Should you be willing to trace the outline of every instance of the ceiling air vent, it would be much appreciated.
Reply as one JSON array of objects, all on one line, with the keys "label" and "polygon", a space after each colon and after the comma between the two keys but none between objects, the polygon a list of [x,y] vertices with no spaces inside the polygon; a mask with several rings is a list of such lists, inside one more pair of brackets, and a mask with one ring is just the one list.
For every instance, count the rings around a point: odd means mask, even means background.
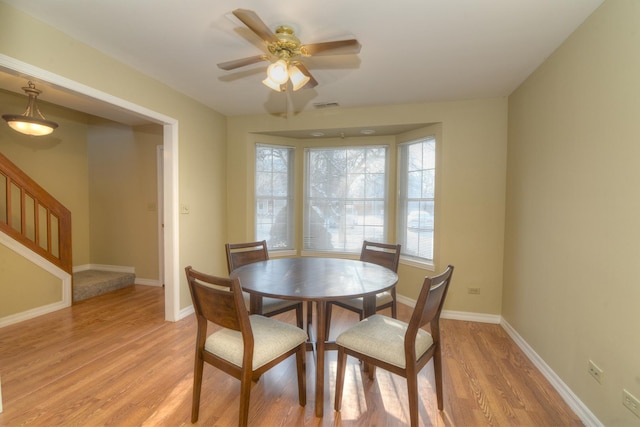
[{"label": "ceiling air vent", "polygon": [[314,108],[318,109],[331,108],[339,107],[339,104],[336,102],[327,102],[325,103],[315,103],[313,104]]}]

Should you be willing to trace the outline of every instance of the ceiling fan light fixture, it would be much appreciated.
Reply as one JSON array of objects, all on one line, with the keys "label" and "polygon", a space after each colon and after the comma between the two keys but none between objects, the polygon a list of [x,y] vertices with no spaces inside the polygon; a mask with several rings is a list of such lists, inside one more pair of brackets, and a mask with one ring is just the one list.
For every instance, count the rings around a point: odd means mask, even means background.
[{"label": "ceiling fan light fixture", "polygon": [[267,74],[269,78],[274,82],[278,84],[285,84],[289,78],[288,71],[288,63],[284,60],[281,59],[268,66],[267,70]]},{"label": "ceiling fan light fixture", "polygon": [[310,81],[310,77],[306,75],[296,66],[292,65],[289,69],[289,76],[292,83],[293,89],[295,92],[303,87]]},{"label": "ceiling fan light fixture", "polygon": [[268,77],[262,81],[263,84],[271,89],[275,91],[280,92],[282,91],[282,85],[274,81],[269,77]]},{"label": "ceiling fan light fixture", "polygon": [[37,97],[42,91],[36,89],[33,83],[29,80],[28,86],[22,88],[29,97],[27,109],[22,115],[10,114],[5,114],[2,117],[12,129],[24,134],[34,136],[43,136],[52,133],[58,126],[58,124],[45,118],[39,110],[37,103]]}]

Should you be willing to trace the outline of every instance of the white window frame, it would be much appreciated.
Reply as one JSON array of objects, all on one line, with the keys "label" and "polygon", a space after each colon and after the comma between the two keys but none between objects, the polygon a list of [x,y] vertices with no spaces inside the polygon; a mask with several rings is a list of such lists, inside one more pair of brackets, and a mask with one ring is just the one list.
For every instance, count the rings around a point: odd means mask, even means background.
[{"label": "white window frame", "polygon": [[[431,135],[398,144],[398,188],[397,217],[397,241],[402,244],[402,257],[403,263],[422,267],[433,268],[435,255],[436,223],[436,201],[437,159],[438,144],[435,135]],[[432,194],[410,197],[409,192],[409,147],[414,144],[432,143],[434,147],[433,155],[430,164],[425,166],[423,158],[420,162],[421,168],[413,172],[424,172],[432,170]],[[430,257],[421,256],[410,250],[415,246],[413,239],[417,238],[419,243],[422,236],[428,240],[429,228],[431,233]],[[426,209],[432,216],[425,219],[423,215],[409,212],[409,203],[420,205],[420,211],[425,207],[432,206]],[[411,215],[417,218],[407,218]],[[411,245],[408,240],[412,240]]]},{"label": "white window frame", "polygon": [[389,230],[388,224],[389,218],[388,202],[389,198],[388,192],[389,184],[389,146],[385,144],[377,144],[375,145],[319,147],[310,147],[305,149],[304,162],[304,195],[303,218],[302,224],[303,228],[303,238],[302,247],[303,255],[310,255],[314,253],[351,254],[357,254],[361,251],[362,239],[358,239],[359,243],[350,248],[347,241],[346,230],[342,229],[345,234],[345,239],[340,247],[332,249],[321,249],[315,248],[309,243],[310,207],[314,200],[324,200],[320,198],[310,198],[310,175],[309,158],[312,152],[343,150],[358,150],[383,149],[385,154],[385,161],[383,177],[384,184],[383,197],[369,197],[351,198],[347,197],[335,198],[329,198],[325,200],[337,203],[342,213],[340,227],[345,227],[348,205],[371,202],[372,203],[379,203],[383,210],[383,217],[382,224],[367,224],[367,215],[362,214],[363,223],[356,226],[362,227],[364,238],[374,239],[367,237],[367,230],[382,229],[381,233],[375,240],[380,241],[386,241]]},{"label": "white window frame", "polygon": [[[291,251],[295,250],[296,245],[295,238],[295,153],[295,147],[281,145],[261,143],[256,143],[254,155],[254,228],[255,240],[267,240],[269,252]],[[258,151],[265,148],[275,150],[284,150],[288,153],[287,166],[287,195],[282,195],[266,194],[258,195],[258,181],[260,173],[269,173],[269,171],[262,171],[258,170]],[[272,215],[276,215],[279,213],[273,211],[274,201],[287,201],[287,209],[286,232],[287,238],[286,247],[273,247],[269,245],[270,239],[266,238],[264,234],[260,234],[259,212],[262,210],[269,210],[268,206],[271,204]],[[260,206],[264,206],[266,202],[267,208],[261,209]],[[272,168],[271,173],[273,176],[275,173]]]}]

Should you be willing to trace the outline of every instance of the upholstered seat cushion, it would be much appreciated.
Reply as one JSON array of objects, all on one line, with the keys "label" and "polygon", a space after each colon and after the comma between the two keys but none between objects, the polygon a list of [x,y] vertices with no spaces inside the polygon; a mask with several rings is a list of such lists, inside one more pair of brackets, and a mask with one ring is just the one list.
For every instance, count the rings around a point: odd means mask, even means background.
[{"label": "upholstered seat cushion", "polygon": [[[262,313],[266,315],[273,312],[283,308],[290,307],[300,302],[298,301],[288,300],[272,298],[266,297],[262,297]],[[249,310],[250,306],[250,294],[246,292],[243,292],[244,302],[245,300],[245,305]]]},{"label": "upholstered seat cushion", "polygon": [[[404,352],[404,339],[408,324],[402,321],[381,315],[373,315],[358,323],[337,337],[336,343],[344,347],[392,364],[401,368],[406,368],[406,363]],[[417,359],[426,352],[433,343],[432,336],[426,331],[420,329],[416,338],[415,348]]]},{"label": "upholstered seat cushion", "polygon": [[[376,295],[376,307],[378,307],[393,301],[393,299],[390,292],[383,292]],[[356,298],[345,300],[340,300],[340,303],[347,305],[356,309],[363,310],[363,297],[358,297],[360,298]]]},{"label": "upholstered seat cushion", "polygon": [[[253,370],[254,370],[269,362],[288,351],[307,341],[308,337],[305,331],[293,325],[259,315],[251,315],[249,318],[254,338]],[[238,366],[242,366],[242,360],[244,347],[241,332],[228,329],[222,329],[210,335],[205,342],[205,350],[218,356]]]}]

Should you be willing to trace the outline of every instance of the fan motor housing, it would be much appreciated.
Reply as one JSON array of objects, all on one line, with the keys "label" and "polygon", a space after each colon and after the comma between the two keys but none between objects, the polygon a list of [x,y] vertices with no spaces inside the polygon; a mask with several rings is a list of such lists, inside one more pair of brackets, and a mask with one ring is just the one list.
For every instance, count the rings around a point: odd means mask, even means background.
[{"label": "fan motor housing", "polygon": [[287,26],[278,26],[275,31],[275,35],[279,40],[276,42],[267,43],[267,47],[270,53],[281,59],[290,59],[301,55],[301,41],[296,37],[292,28]]}]

